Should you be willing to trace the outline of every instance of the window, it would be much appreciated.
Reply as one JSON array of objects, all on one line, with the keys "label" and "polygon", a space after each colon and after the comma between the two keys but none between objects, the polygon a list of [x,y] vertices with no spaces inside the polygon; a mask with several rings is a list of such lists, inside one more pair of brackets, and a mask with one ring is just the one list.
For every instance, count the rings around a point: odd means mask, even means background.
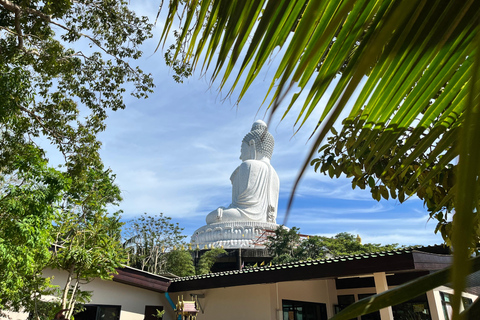
[{"label": "window", "polygon": [[392,306],[392,308],[394,319],[403,320],[417,319],[420,320],[431,320],[430,312],[427,297],[425,293],[398,305]]},{"label": "window", "polygon": [[[352,294],[348,295],[338,295],[337,298],[338,304],[334,306],[335,308],[335,314],[339,313],[341,311],[347,307],[355,302],[355,296]],[[351,320],[356,320],[356,318],[355,318]]]},{"label": "window", "polygon": [[452,315],[451,296],[450,294],[442,292],[440,292],[441,300],[444,313],[445,320],[447,320],[451,319]]},{"label": "window", "polygon": [[[338,295],[337,297],[338,305],[335,305],[335,312],[336,314],[355,302],[355,296],[352,294],[348,295]],[[380,313],[378,311],[363,315],[361,316],[361,320],[380,320]],[[374,295],[372,294],[358,294],[358,300],[360,300],[369,296]],[[358,318],[354,318],[350,320],[355,320]]]},{"label": "window", "polygon": [[[440,292],[440,293],[445,320],[450,320],[452,317],[452,308],[451,303],[452,295],[448,293],[442,292]],[[472,299],[466,297],[462,297],[462,301],[464,309],[466,309],[473,303]]]},{"label": "window", "polygon": [[282,300],[283,310],[283,320],[327,320],[326,304],[320,303],[304,302],[300,301]]},{"label": "window", "polygon": [[85,305],[85,310],[79,313],[75,314],[75,320],[119,320],[120,316],[121,306],[107,305]]},{"label": "window", "polygon": [[462,296],[462,300],[464,308],[465,309],[469,308],[473,303],[473,300],[471,298],[463,297]]},{"label": "window", "polygon": [[154,316],[157,314],[157,310],[161,311],[163,310],[163,306],[145,306],[145,309],[144,320],[157,320],[159,319]]}]

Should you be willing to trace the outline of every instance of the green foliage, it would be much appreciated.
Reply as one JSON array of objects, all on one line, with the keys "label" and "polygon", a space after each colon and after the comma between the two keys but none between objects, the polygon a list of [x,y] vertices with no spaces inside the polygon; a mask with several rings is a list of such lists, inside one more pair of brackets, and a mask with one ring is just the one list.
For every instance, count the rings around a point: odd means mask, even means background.
[{"label": "green foliage", "polygon": [[[67,0],[57,1],[55,5],[36,0],[27,4],[5,1],[1,1],[0,24],[3,30],[0,40],[2,51],[0,58],[0,116],[6,147],[16,150],[23,136],[28,135],[31,139],[43,135],[64,154],[68,171],[74,173],[82,169],[86,162],[93,163],[99,160],[98,151],[100,144],[95,135],[104,130],[107,109],[117,110],[125,107],[122,97],[128,83],[134,84],[133,95],[139,98],[146,96],[153,86],[151,77],[140,70],[129,65],[129,59],[138,59],[142,54],[138,47],[143,41],[151,36],[151,26],[145,17],[139,18],[129,11],[124,1],[103,0],[99,1],[85,0],[72,2]],[[84,41],[92,48],[100,51],[76,51],[74,47],[78,41]],[[55,34],[54,27],[61,33]]]},{"label": "green foliage", "polygon": [[392,244],[384,245],[368,243],[362,245],[360,238],[346,232],[342,232],[333,237],[311,236],[301,242],[297,249],[297,256],[300,260],[329,258],[349,255],[353,255],[365,253],[369,253],[394,250],[399,248],[398,244]]},{"label": "green foliage", "polygon": [[[358,144],[364,144],[358,152],[363,157],[363,149],[371,148],[364,162],[366,168],[353,166],[352,171],[360,175],[385,160],[384,155],[393,150],[402,136],[407,140],[389,161],[380,176],[399,176],[413,168],[419,183],[416,193],[425,187],[426,201],[433,195],[434,205],[444,206],[435,199],[442,180],[442,171],[458,159],[453,188],[444,199],[448,202],[454,194],[454,213],[451,224],[441,222],[444,217],[436,217],[453,247],[452,283],[456,293],[452,301],[454,320],[459,318],[461,296],[471,264],[469,258],[477,246],[480,220],[479,204],[480,186],[480,149],[477,144],[480,139],[480,55],[480,25],[478,21],[480,2],[459,0],[427,2],[394,0],[314,1],[309,0],[291,1],[263,0],[246,3],[226,0],[182,2],[171,0],[165,26],[160,41],[165,41],[178,12],[182,12],[180,42],[187,41],[185,59],[195,67],[201,59],[203,72],[213,68],[212,81],[221,77],[220,85],[233,84],[228,93],[239,92],[239,101],[279,48],[284,48],[266,96],[271,95],[270,106],[273,114],[280,108],[286,97],[292,98],[284,109],[284,116],[297,109],[296,125],[299,130],[307,120],[314,120],[319,130],[297,177],[287,209],[291,207],[293,196],[302,176],[327,134],[342,114],[347,114],[347,121],[358,119],[355,143],[347,150],[350,157]],[[393,196],[385,184],[379,184],[374,198]],[[315,108],[322,108],[318,119],[311,119]],[[389,171],[398,160],[402,161],[393,174]],[[428,160],[416,167],[421,154]],[[173,58],[177,58],[183,48],[179,46]],[[301,100],[301,108],[291,108]],[[339,315],[345,320],[354,316]],[[240,91],[234,90],[237,85],[242,86]],[[375,181],[369,180],[373,190]],[[320,104],[323,97],[329,100]]]},{"label": "green foliage", "polygon": [[4,171],[0,178],[0,280],[0,309],[11,309],[16,310],[23,305],[29,305],[32,299],[31,294],[24,293],[46,292],[49,288],[48,279],[42,278],[41,271],[50,259],[49,249],[53,239],[51,235],[52,229],[52,221],[58,211],[57,203],[62,197],[69,183],[60,172],[47,167],[46,163],[33,145],[23,148],[24,153],[11,158],[11,164],[8,171]]},{"label": "green foliage", "polygon": [[[414,129],[405,131],[397,140],[397,144],[382,154],[379,161],[371,164],[372,154],[380,141],[376,138],[369,142],[360,139],[358,128],[359,122],[358,118],[353,121],[345,121],[341,132],[331,129],[332,135],[327,138],[327,142],[319,150],[319,157],[312,160],[310,164],[315,170],[323,173],[333,178],[343,174],[352,180],[352,188],[370,189],[373,199],[378,200],[391,198],[403,202],[413,195],[423,200],[425,205],[430,213],[430,217],[436,219],[438,223],[435,232],[440,231],[447,244],[451,245],[452,222],[450,218],[455,204],[454,186],[456,179],[456,165],[449,163],[445,164],[431,161],[426,154],[420,153],[408,166],[404,165],[405,159],[413,154],[416,144],[411,145],[405,153],[406,141],[416,133]],[[422,168],[421,174],[417,173],[419,168]],[[477,223],[474,230],[480,227]],[[480,238],[477,234],[477,242]],[[436,146],[435,142],[432,147]]]},{"label": "green foliage", "polygon": [[196,267],[194,266],[193,255],[193,250],[186,250],[182,248],[178,249],[176,248],[164,254],[166,260],[165,267],[163,271],[168,272],[180,277],[205,274],[210,273],[212,267],[220,255],[228,253],[222,248],[215,248],[204,252],[200,258]]},{"label": "green foliage", "polygon": [[178,32],[174,31],[174,36],[176,40],[176,44],[170,46],[167,50],[164,55],[164,60],[165,58],[166,65],[173,69],[174,73],[173,76],[174,80],[178,83],[183,83],[183,79],[185,79],[191,76],[193,71],[193,67],[187,62],[185,62],[184,56],[180,59],[175,59],[174,56],[177,47],[185,44],[179,43],[179,36]]},{"label": "green foliage", "polygon": [[266,246],[269,252],[273,256],[272,264],[279,264],[305,260],[331,258],[341,256],[394,250],[399,248],[398,244],[383,245],[370,243],[362,244],[360,238],[351,234],[344,232],[338,234],[333,237],[315,236],[309,236],[305,239],[300,239],[299,228],[293,227],[288,230],[281,226],[275,230],[275,236],[268,236]]},{"label": "green foliage", "polygon": [[200,258],[196,268],[196,273],[197,275],[206,274],[211,272],[211,269],[214,264],[219,256],[228,252],[222,248],[214,248],[204,253]]},{"label": "green foliage", "polygon": [[300,242],[299,228],[295,227],[288,229],[280,225],[275,231],[274,235],[267,237],[267,244],[266,246],[269,253],[273,258],[272,263],[274,264],[285,263],[289,262],[294,261],[295,257],[295,253],[296,249]]},{"label": "green foliage", "polygon": [[128,265],[143,270],[153,273],[161,273],[166,271],[167,256],[166,253],[171,252],[185,244],[184,240],[186,236],[182,234],[183,228],[180,228],[178,223],[172,223],[171,218],[161,214],[152,216],[145,214],[127,222],[124,231],[124,246],[127,250],[128,254]]},{"label": "green foliage", "polygon": [[[48,289],[48,279],[42,279],[40,271],[49,263],[68,272],[70,276],[64,288],[60,304],[69,308],[68,318],[77,299],[82,299],[84,293],[78,291],[78,281],[87,281],[93,277],[107,278],[123,259],[118,233],[121,225],[117,214],[108,215],[105,206],[119,204],[120,192],[114,184],[114,175],[103,167],[99,152],[101,144],[97,139],[97,134],[104,130],[108,110],[117,110],[125,107],[123,96],[127,89],[132,89],[132,95],[138,98],[146,97],[153,87],[152,77],[129,64],[142,55],[138,45],[151,36],[151,26],[145,17],[138,17],[128,9],[125,1],[102,0],[16,1],[0,0],[0,270],[0,309],[16,309],[23,307],[34,315],[39,315],[38,297]],[[47,156],[39,143],[43,138],[52,144],[64,157],[62,167],[57,170],[49,168]],[[49,251],[53,242],[57,250],[52,256]],[[81,51],[76,49],[87,45],[91,48]]]},{"label": "green foliage", "polygon": [[128,256],[128,265],[139,269],[158,274],[166,272],[172,273],[178,276],[189,276],[197,274],[209,273],[218,255],[225,253],[225,250],[218,248],[210,250],[203,254],[199,261],[196,271],[194,264],[191,250],[185,250],[186,244],[184,240],[186,236],[182,234],[183,228],[180,227],[178,223],[172,223],[170,217],[165,216],[161,213],[153,216],[145,214],[127,222],[124,228],[123,235],[124,241],[123,245],[126,249]]},{"label": "green foliage", "polygon": [[120,220],[120,211],[112,214],[108,213],[107,206],[116,205],[121,200],[119,187],[114,184],[115,176],[108,170],[103,170],[99,168],[91,168],[84,177],[73,182],[64,199],[62,209],[55,217],[54,234],[54,253],[50,263],[51,267],[64,270],[68,273],[67,280],[63,289],[61,300],[61,309],[69,309],[65,314],[68,319],[73,314],[76,303],[84,293],[79,287],[80,283],[85,284],[96,278],[105,279],[110,279],[117,268],[122,266],[126,260],[126,255],[121,242],[121,228],[123,224]]},{"label": "green foliage", "polygon": [[195,275],[195,268],[193,263],[193,259],[190,251],[184,250],[173,250],[173,251],[166,253],[166,265],[165,270],[176,275],[180,277],[190,276]]}]

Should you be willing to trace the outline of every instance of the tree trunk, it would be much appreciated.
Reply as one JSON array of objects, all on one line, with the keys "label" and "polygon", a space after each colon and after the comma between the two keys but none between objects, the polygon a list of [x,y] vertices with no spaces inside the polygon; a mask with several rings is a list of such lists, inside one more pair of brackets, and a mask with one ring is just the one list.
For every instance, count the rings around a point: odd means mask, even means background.
[{"label": "tree trunk", "polygon": [[66,315],[66,319],[70,319],[72,317],[76,301],[76,299],[75,295],[79,285],[79,280],[77,276],[76,280],[67,308],[68,310]]},{"label": "tree trunk", "polygon": [[66,309],[67,307],[68,292],[71,284],[74,270],[74,264],[72,264],[72,265],[70,268],[66,283],[64,289],[62,297],[62,308],[60,309]]}]

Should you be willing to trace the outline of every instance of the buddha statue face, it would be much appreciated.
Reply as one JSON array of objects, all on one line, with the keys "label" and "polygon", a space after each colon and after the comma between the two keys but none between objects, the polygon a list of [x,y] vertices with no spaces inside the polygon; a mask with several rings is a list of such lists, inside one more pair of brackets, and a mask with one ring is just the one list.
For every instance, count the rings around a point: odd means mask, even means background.
[{"label": "buddha statue face", "polygon": [[255,149],[254,145],[252,145],[246,142],[247,141],[242,141],[241,147],[241,151],[240,158],[242,161],[250,160],[251,159],[255,159]]}]

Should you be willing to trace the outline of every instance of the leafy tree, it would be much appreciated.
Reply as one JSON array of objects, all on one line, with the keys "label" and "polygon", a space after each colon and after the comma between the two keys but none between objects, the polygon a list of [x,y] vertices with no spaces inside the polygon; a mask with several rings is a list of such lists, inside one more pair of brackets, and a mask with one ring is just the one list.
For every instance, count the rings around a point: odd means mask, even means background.
[{"label": "leafy tree", "polygon": [[66,318],[70,318],[78,301],[84,303],[89,301],[89,295],[80,290],[80,286],[89,282],[96,278],[105,279],[111,279],[115,269],[122,266],[127,259],[121,241],[121,228],[123,224],[120,220],[119,211],[109,215],[106,206],[117,205],[121,198],[119,189],[114,183],[114,177],[109,170],[102,171],[91,169],[85,183],[74,182],[68,192],[61,211],[56,215],[54,228],[55,240],[54,252],[50,266],[67,271],[67,279],[62,290],[60,305],[60,309],[68,309],[65,313]]},{"label": "leafy tree", "polygon": [[145,213],[143,215],[127,222],[123,234],[124,241],[123,245],[126,249],[128,256],[128,265],[143,270],[157,274],[168,272],[172,273],[178,276],[188,276],[198,274],[210,273],[209,272],[219,254],[225,253],[224,249],[216,248],[208,251],[202,255],[196,270],[193,262],[192,251],[185,249],[187,245],[184,240],[186,236],[182,234],[183,228],[180,227],[178,223],[171,223],[171,217],[164,216],[162,212],[161,214],[152,216]]},{"label": "leafy tree", "polygon": [[[101,144],[96,138],[97,134],[105,129],[104,121],[107,116],[107,109],[117,110],[124,108],[123,95],[128,84],[134,84],[133,95],[138,98],[147,96],[153,86],[151,77],[128,63],[133,59],[138,59],[142,54],[138,47],[143,41],[151,36],[151,26],[145,17],[140,18],[128,9],[125,1],[100,0],[58,1],[15,1],[1,0],[0,24],[2,31],[0,42],[2,53],[0,57],[0,97],[2,101],[1,123],[4,147],[12,151],[18,150],[25,142],[23,138],[28,137],[27,142],[40,135],[47,138],[65,156],[67,171],[73,174],[82,170],[84,166],[99,160],[98,151]],[[87,44],[93,49],[89,52],[74,49],[80,42]]]},{"label": "leafy tree", "polygon": [[50,257],[49,250],[53,239],[51,235],[53,228],[52,222],[57,212],[57,204],[61,199],[69,183],[59,171],[47,167],[46,161],[42,159],[37,149],[32,147],[23,149],[24,154],[17,156],[7,171],[2,171],[0,178],[0,231],[0,310],[12,309],[17,311],[21,306],[31,307],[31,303],[35,301],[38,295],[49,292],[49,280],[42,277],[42,270],[48,264]]},{"label": "leafy tree", "polygon": [[[123,94],[128,88],[136,98],[146,97],[153,87],[151,76],[130,65],[142,55],[138,45],[151,36],[151,26],[145,17],[138,17],[129,10],[125,1],[102,0],[57,1],[23,0],[0,0],[0,198],[0,264],[2,268],[0,286],[0,309],[30,308],[35,299],[48,288],[48,279],[41,278],[40,271],[51,258],[49,249],[54,240],[53,234],[60,235],[55,239],[72,250],[59,249],[52,258],[57,268],[69,268],[59,260],[74,261],[75,276],[81,279],[89,279],[92,269],[80,265],[90,259],[99,264],[101,277],[109,272],[121,259],[109,250],[117,250],[118,216],[107,216],[105,206],[119,202],[118,188],[114,186],[112,173],[104,169],[98,152],[101,145],[96,135],[104,129],[108,110],[124,109]],[[38,143],[40,138],[46,138],[64,157],[63,166],[57,170],[49,168],[47,155]],[[100,245],[105,245],[103,263],[97,252]],[[77,49],[87,45],[91,48],[81,51]],[[67,300],[75,301],[75,293]]]},{"label": "leafy tree", "polygon": [[[36,318],[51,319],[56,310],[67,309],[67,316],[71,315],[77,302],[88,302],[90,295],[80,290],[78,285],[86,283],[97,277],[108,280],[117,267],[125,260],[119,234],[121,225],[118,214],[109,215],[105,207],[120,201],[120,190],[113,184],[114,178],[109,171],[91,171],[86,180],[73,182],[62,173],[46,166],[46,162],[37,155],[38,149],[32,148],[33,153],[29,162],[25,162],[25,155],[20,156],[19,169],[11,174],[1,191],[0,211],[2,215],[0,226],[3,233],[0,243],[2,280],[0,288],[1,308],[17,310],[21,307],[28,311]],[[68,273],[67,282],[60,291],[58,302],[45,304],[40,301],[41,295],[49,294],[57,295],[57,290],[49,284],[49,279],[42,276],[42,270],[47,266],[64,270]],[[53,246],[54,250],[53,254],[49,251]],[[86,190],[84,185],[91,185]]]},{"label": "leafy tree", "polygon": [[203,253],[198,262],[196,269],[193,261],[193,254],[192,250],[184,250],[183,248],[173,250],[165,254],[167,262],[166,265],[166,271],[174,274],[181,277],[188,276],[206,274],[211,272],[211,269],[220,255],[228,253],[222,248],[214,248],[207,251]]},{"label": "leafy tree", "polygon": [[299,228],[295,227],[288,229],[282,226],[280,226],[275,230],[274,235],[267,236],[267,244],[266,246],[269,254],[273,256],[272,263],[274,264],[285,263],[290,262],[295,260],[295,255],[296,249],[300,242]]},{"label": "leafy tree", "polygon": [[213,248],[202,255],[199,260],[196,269],[196,274],[199,275],[206,274],[211,272],[211,269],[219,256],[228,252],[222,248]]},{"label": "leafy tree", "polygon": [[267,237],[267,249],[273,257],[272,264],[278,264],[297,261],[313,259],[320,259],[337,257],[342,256],[393,250],[398,248],[398,244],[391,244],[383,246],[379,244],[371,244],[373,243],[362,244],[360,239],[352,234],[345,232],[339,233],[333,237],[317,236],[309,236],[305,239],[300,239],[299,228],[293,227],[287,231],[285,227],[280,227],[275,230],[275,235]]},{"label": "leafy tree", "polygon": [[165,270],[176,275],[180,277],[190,276],[195,275],[195,269],[191,252],[186,250],[174,250],[166,254],[166,265]]},{"label": "leafy tree", "polygon": [[391,244],[385,245],[369,243],[362,244],[359,237],[346,232],[342,232],[333,237],[315,236],[311,236],[300,244],[297,250],[297,255],[300,260],[313,259],[317,259],[337,257],[347,255],[353,255],[365,253],[369,253],[394,250],[399,248],[398,244]]},{"label": "leafy tree", "polygon": [[145,214],[127,222],[124,232],[124,238],[127,239],[124,243],[128,253],[128,265],[146,271],[157,274],[166,271],[167,257],[166,253],[171,252],[185,244],[184,239],[187,237],[181,233],[183,229],[176,223],[171,223],[171,218],[163,215],[163,213],[153,216]]},{"label": "leafy tree", "polygon": [[[296,118],[297,129],[302,127],[328,91],[328,100],[319,119],[314,119],[320,129],[292,190],[293,195],[302,175],[325,137],[344,110],[350,109],[346,121],[357,119],[355,144],[347,146],[349,156],[362,142],[364,146],[356,151],[361,155],[366,147],[371,150],[365,161],[367,168],[373,168],[397,143],[398,139],[413,127],[404,144],[385,167],[381,175],[399,176],[412,165],[419,184],[417,190],[424,188],[458,157],[453,190],[449,196],[453,197],[454,215],[449,230],[443,230],[451,241],[454,253],[452,278],[455,295],[452,302],[454,320],[458,318],[465,279],[473,264],[468,260],[478,244],[476,234],[479,224],[480,150],[477,146],[480,135],[480,96],[480,60],[478,50],[480,43],[480,2],[457,0],[436,2],[391,0],[369,1],[360,0],[344,1],[284,1],[268,0],[252,2],[217,1],[183,2],[171,0],[164,30],[160,42],[165,40],[178,12],[183,12],[178,47],[173,59],[185,48],[185,60],[195,67],[203,58],[203,70],[213,67],[212,80],[220,77],[220,87],[233,77],[230,95],[238,84],[242,86],[239,95],[241,99],[277,48],[285,46],[267,96],[271,93],[271,113],[278,111],[285,97],[291,97],[290,103],[285,107],[284,116],[292,110],[300,110]],[[336,318],[347,319],[373,311],[372,303],[369,308],[351,306],[360,313],[346,310]],[[416,168],[419,155],[424,155],[427,160]],[[393,174],[389,172],[397,160],[402,161]],[[293,104],[303,101],[301,108],[292,109]],[[380,299],[381,303],[390,303],[385,299]],[[429,174],[421,176],[426,168]],[[402,290],[415,290],[410,286]],[[287,94],[295,89],[293,96]],[[404,296],[414,295],[412,291]],[[450,280],[445,276],[444,283]]]},{"label": "leafy tree", "polygon": [[[332,135],[327,138],[327,142],[319,149],[319,157],[314,159],[310,163],[314,169],[332,177],[338,177],[342,174],[352,179],[352,188],[364,189],[369,188],[373,199],[378,200],[391,198],[403,202],[413,195],[418,196],[424,203],[432,218],[436,219],[438,223],[435,232],[440,231],[446,243],[451,246],[451,233],[452,221],[448,217],[452,215],[454,207],[454,186],[456,179],[456,165],[448,162],[440,171],[436,167],[439,163],[435,162],[429,163],[428,157],[423,154],[418,154],[416,159],[399,174],[397,172],[403,165],[405,158],[410,156],[414,150],[415,145],[412,145],[408,151],[404,152],[405,141],[413,134],[413,129],[407,131],[398,138],[397,144],[383,154],[381,160],[373,164],[369,162],[374,148],[379,141],[375,138],[371,142],[365,141],[356,142],[358,138],[356,127],[358,123],[358,118],[353,121],[345,121],[342,131],[338,132],[332,127]],[[475,232],[476,242],[480,241],[480,233]],[[417,169],[423,167],[422,173],[418,175]],[[480,229],[480,225],[475,225],[475,230]]]}]

